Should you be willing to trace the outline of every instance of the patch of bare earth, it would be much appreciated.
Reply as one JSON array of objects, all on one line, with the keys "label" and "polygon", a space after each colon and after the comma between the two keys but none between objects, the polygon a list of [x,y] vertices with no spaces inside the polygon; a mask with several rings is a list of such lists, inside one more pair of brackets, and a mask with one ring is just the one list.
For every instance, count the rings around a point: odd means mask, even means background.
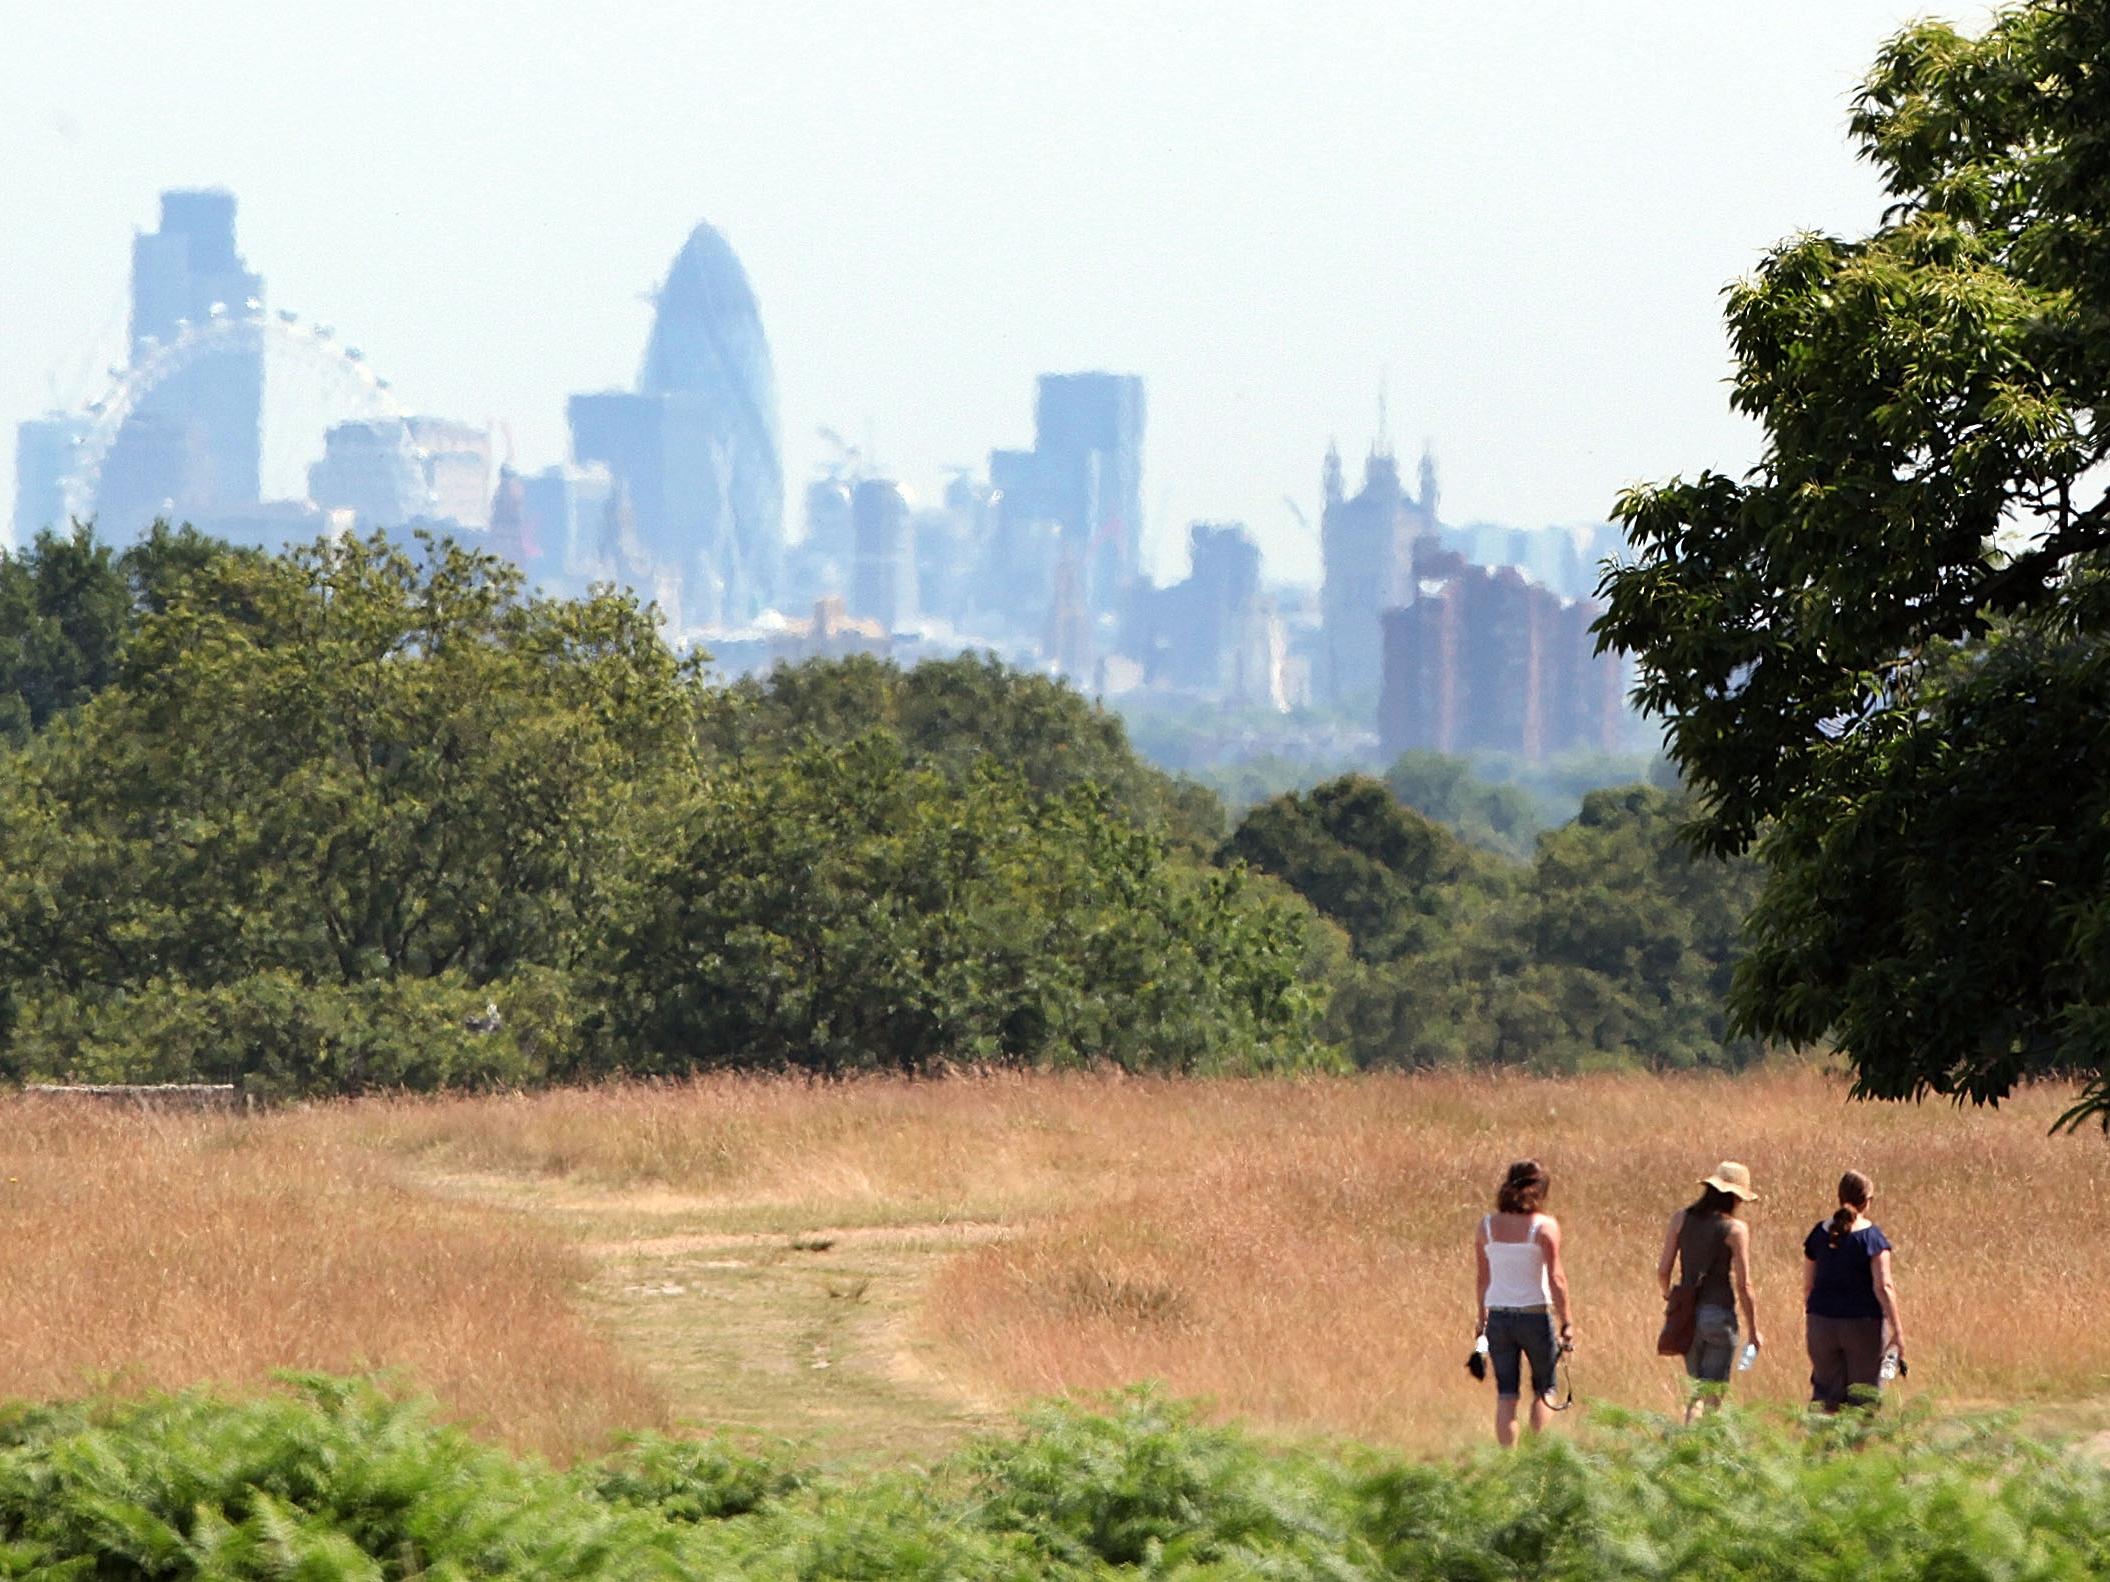
[{"label": "patch of bare earth", "polygon": [[627,1190],[562,1178],[450,1173],[425,1178],[437,1194],[514,1210],[563,1232],[592,1271],[582,1292],[584,1309],[668,1396],[681,1428],[789,1445],[825,1462],[932,1460],[1001,1418],[1006,1404],[944,1373],[914,1321],[937,1268],[960,1251],[1001,1240],[1013,1227],[984,1220],[869,1225],[804,1224],[778,1213],[781,1229],[745,1230],[723,1201],[649,1185]]}]

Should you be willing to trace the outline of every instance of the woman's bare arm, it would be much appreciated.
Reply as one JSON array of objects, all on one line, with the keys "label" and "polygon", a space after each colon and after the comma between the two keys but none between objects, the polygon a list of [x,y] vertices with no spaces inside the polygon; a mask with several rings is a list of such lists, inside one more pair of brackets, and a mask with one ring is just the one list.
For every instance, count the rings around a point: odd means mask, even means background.
[{"label": "woman's bare arm", "polygon": [[1545,1251],[1549,1289],[1560,1334],[1564,1340],[1571,1340],[1573,1331],[1569,1293],[1562,1257],[1561,1229],[1557,1220],[1547,1217],[1542,1220],[1538,1234]]},{"label": "woman's bare arm", "polygon": [[1478,1332],[1485,1332],[1488,1319],[1486,1296],[1491,1280],[1491,1271],[1480,1228],[1476,1227],[1473,1240],[1476,1272],[1476,1297],[1478,1316]]},{"label": "woman's bare arm", "polygon": [[1887,1248],[1874,1255],[1871,1272],[1877,1296],[1890,1328],[1891,1343],[1901,1357],[1905,1354],[1902,1325],[1893,1277],[1891,1252]]},{"label": "woman's bare arm", "polygon": [[1667,1299],[1671,1286],[1673,1272],[1678,1251],[1679,1238],[1685,1218],[1685,1210],[1679,1210],[1670,1218],[1659,1260],[1657,1275],[1662,1295]]},{"label": "woman's bare arm", "polygon": [[1732,1278],[1738,1300],[1742,1310],[1749,1342],[1762,1349],[1763,1339],[1756,1316],[1749,1269],[1749,1226],[1741,1220],[1733,1220],[1728,1231],[1728,1244],[1731,1252]]}]

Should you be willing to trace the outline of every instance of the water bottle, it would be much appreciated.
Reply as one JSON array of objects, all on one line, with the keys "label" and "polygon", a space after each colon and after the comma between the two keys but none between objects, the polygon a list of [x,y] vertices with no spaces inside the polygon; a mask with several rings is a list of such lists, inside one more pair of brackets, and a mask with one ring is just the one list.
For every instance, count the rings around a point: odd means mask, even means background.
[{"label": "water bottle", "polygon": [[1879,1379],[1886,1384],[1892,1382],[1898,1375],[1900,1368],[1900,1359],[1895,1347],[1885,1350],[1879,1369]]},{"label": "water bottle", "polygon": [[1757,1358],[1759,1349],[1755,1342],[1749,1342],[1743,1347],[1738,1360],[1738,1372],[1748,1372],[1753,1366]]}]

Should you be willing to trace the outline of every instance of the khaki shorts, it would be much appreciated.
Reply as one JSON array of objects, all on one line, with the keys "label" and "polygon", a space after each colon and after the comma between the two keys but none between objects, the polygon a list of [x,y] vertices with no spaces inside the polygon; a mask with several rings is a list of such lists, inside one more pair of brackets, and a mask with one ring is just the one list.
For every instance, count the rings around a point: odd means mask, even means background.
[{"label": "khaki shorts", "polygon": [[1695,1380],[1714,1383],[1728,1383],[1738,1347],[1739,1333],[1735,1308],[1704,1304],[1696,1309],[1694,1338],[1685,1358],[1687,1374]]}]

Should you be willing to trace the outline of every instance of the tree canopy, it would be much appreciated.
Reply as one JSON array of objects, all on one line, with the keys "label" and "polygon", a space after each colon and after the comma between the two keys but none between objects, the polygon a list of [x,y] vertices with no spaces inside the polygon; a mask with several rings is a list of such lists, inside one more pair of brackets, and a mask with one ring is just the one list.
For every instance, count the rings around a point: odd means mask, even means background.
[{"label": "tree canopy", "polygon": [[41,541],[13,575],[0,635],[31,656],[19,745],[0,748],[0,1070],[98,1080],[238,1079],[279,1094],[512,1082],[717,1065],[925,1071],[953,1061],[1242,1070],[1317,1060],[1303,907],[1205,859],[1221,811],[1133,758],[1118,723],[1060,684],[975,658],[908,671],[866,660],[795,666],[767,682],[717,689],[662,641],[654,612],[613,591],[578,600],[531,597],[508,563],[449,542],[328,539],[277,555],[229,554],[194,536],[161,534],[119,557],[80,534]]},{"label": "tree canopy", "polygon": [[2091,1107],[2110,1121],[2110,592],[2110,498],[2102,469],[2110,444],[2110,11],[2095,0],[2037,0],[2005,10],[1975,39],[1938,23],[1910,28],[1884,50],[1857,99],[1851,130],[1894,199],[1880,226],[1859,240],[1806,234],[1780,245],[1729,296],[1734,405],[1763,425],[1763,459],[1741,480],[1712,473],[1631,491],[1617,507],[1635,556],[1607,575],[1602,637],[1638,657],[1640,701],[1667,721],[1669,752],[1697,793],[1689,834],[1707,851],[1757,851],[1767,872],[1730,1002],[1741,1031],[1805,1045],[1829,1038],[1853,1061],[1864,1094],[1997,1100],[2035,1071],[2080,1072]]},{"label": "tree canopy", "polygon": [[[1738,1068],[1758,1057],[1759,1048],[1729,1029],[1723,999],[1740,946],[1739,924],[1755,890],[1753,863],[1693,854],[1678,839],[1683,807],[1674,795],[1645,785],[1591,792],[1576,819],[1540,836],[1529,866],[1473,850],[1452,830],[1399,803],[1382,782],[1351,775],[1253,809],[1222,850],[1287,884],[1349,934],[1357,960],[1335,969],[1325,1031],[1360,1065],[1509,1064],[1552,1073],[1613,1066]],[[1479,800],[1469,787],[1454,800],[1469,816]]]}]

